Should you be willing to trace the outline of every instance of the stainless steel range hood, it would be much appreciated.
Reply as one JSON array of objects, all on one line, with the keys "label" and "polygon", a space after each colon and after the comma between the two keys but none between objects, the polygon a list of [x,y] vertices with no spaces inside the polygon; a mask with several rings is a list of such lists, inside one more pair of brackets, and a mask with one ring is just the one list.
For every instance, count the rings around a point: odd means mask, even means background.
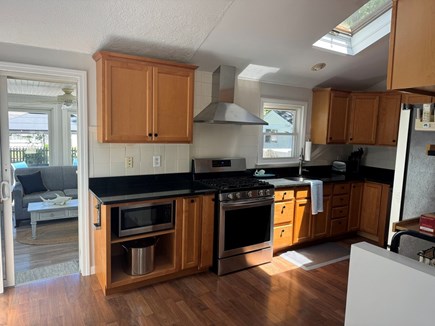
[{"label": "stainless steel range hood", "polygon": [[214,71],[212,78],[212,102],[194,118],[194,122],[201,123],[227,124],[250,125],[268,125],[268,123],[254,115],[245,109],[234,103],[235,67],[222,65]]}]

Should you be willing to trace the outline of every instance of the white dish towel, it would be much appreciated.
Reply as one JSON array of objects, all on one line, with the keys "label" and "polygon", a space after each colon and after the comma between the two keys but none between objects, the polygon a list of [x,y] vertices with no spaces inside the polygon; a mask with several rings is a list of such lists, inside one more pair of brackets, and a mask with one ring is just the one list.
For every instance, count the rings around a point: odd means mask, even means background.
[{"label": "white dish towel", "polygon": [[312,214],[315,215],[319,213],[319,212],[323,212],[323,182],[320,180],[308,180],[310,184],[311,196],[311,200]]}]

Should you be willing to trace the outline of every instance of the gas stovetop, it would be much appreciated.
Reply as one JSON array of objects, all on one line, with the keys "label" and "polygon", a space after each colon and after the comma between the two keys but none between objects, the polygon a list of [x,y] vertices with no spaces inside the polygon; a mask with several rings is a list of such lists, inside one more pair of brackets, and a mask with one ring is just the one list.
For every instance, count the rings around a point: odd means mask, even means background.
[{"label": "gas stovetop", "polygon": [[224,201],[229,201],[245,199],[250,199],[273,196],[274,192],[274,186],[264,181],[258,179],[252,175],[247,175],[246,164],[245,159],[241,158],[220,158],[216,159],[193,159],[193,168],[195,180],[200,182],[219,191],[219,200]]}]

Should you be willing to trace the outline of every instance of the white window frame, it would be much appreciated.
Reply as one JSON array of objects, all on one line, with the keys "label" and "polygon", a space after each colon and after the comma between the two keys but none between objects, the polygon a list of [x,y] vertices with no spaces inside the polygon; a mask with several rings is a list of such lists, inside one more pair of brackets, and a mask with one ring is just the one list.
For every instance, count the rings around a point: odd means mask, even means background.
[{"label": "white window frame", "polygon": [[288,99],[268,98],[261,98],[261,103],[260,114],[261,118],[264,118],[264,109],[265,105],[285,109],[290,109],[290,106],[296,106],[300,107],[296,109],[295,130],[296,137],[295,144],[297,144],[294,149],[295,157],[289,158],[263,158],[264,137],[263,136],[263,125],[260,131],[257,163],[258,166],[265,165],[282,165],[286,164],[295,165],[299,164],[299,154],[304,145],[305,141],[306,119],[308,107],[308,103],[306,102],[292,100]]}]

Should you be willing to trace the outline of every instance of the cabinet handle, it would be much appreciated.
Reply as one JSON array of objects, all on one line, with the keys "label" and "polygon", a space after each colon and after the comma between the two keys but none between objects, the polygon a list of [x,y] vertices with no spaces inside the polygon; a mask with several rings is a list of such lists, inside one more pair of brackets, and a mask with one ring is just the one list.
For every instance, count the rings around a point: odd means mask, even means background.
[{"label": "cabinet handle", "polygon": [[152,133],[149,133],[148,136],[151,137],[152,137]]},{"label": "cabinet handle", "polygon": [[154,137],[158,137],[158,133],[154,133]]},{"label": "cabinet handle", "polygon": [[282,236],[285,231],[286,230],[281,230],[280,238],[281,236],[282,238]]},{"label": "cabinet handle", "polygon": [[351,141],[354,139],[351,137],[350,140]]},{"label": "cabinet handle", "polygon": [[191,199],[190,202],[193,203],[196,201],[193,199]]},{"label": "cabinet handle", "polygon": [[332,137],[329,137],[329,140],[332,140]]},{"label": "cabinet handle", "polygon": [[98,212],[97,217],[97,221],[98,222],[94,223],[94,227],[98,228],[101,227],[101,204],[99,203],[94,207],[96,208]]},{"label": "cabinet handle", "polygon": [[282,208],[281,214],[283,214],[284,210],[286,207],[284,205]]},{"label": "cabinet handle", "polygon": [[394,139],[391,141],[394,143],[397,141]]}]

